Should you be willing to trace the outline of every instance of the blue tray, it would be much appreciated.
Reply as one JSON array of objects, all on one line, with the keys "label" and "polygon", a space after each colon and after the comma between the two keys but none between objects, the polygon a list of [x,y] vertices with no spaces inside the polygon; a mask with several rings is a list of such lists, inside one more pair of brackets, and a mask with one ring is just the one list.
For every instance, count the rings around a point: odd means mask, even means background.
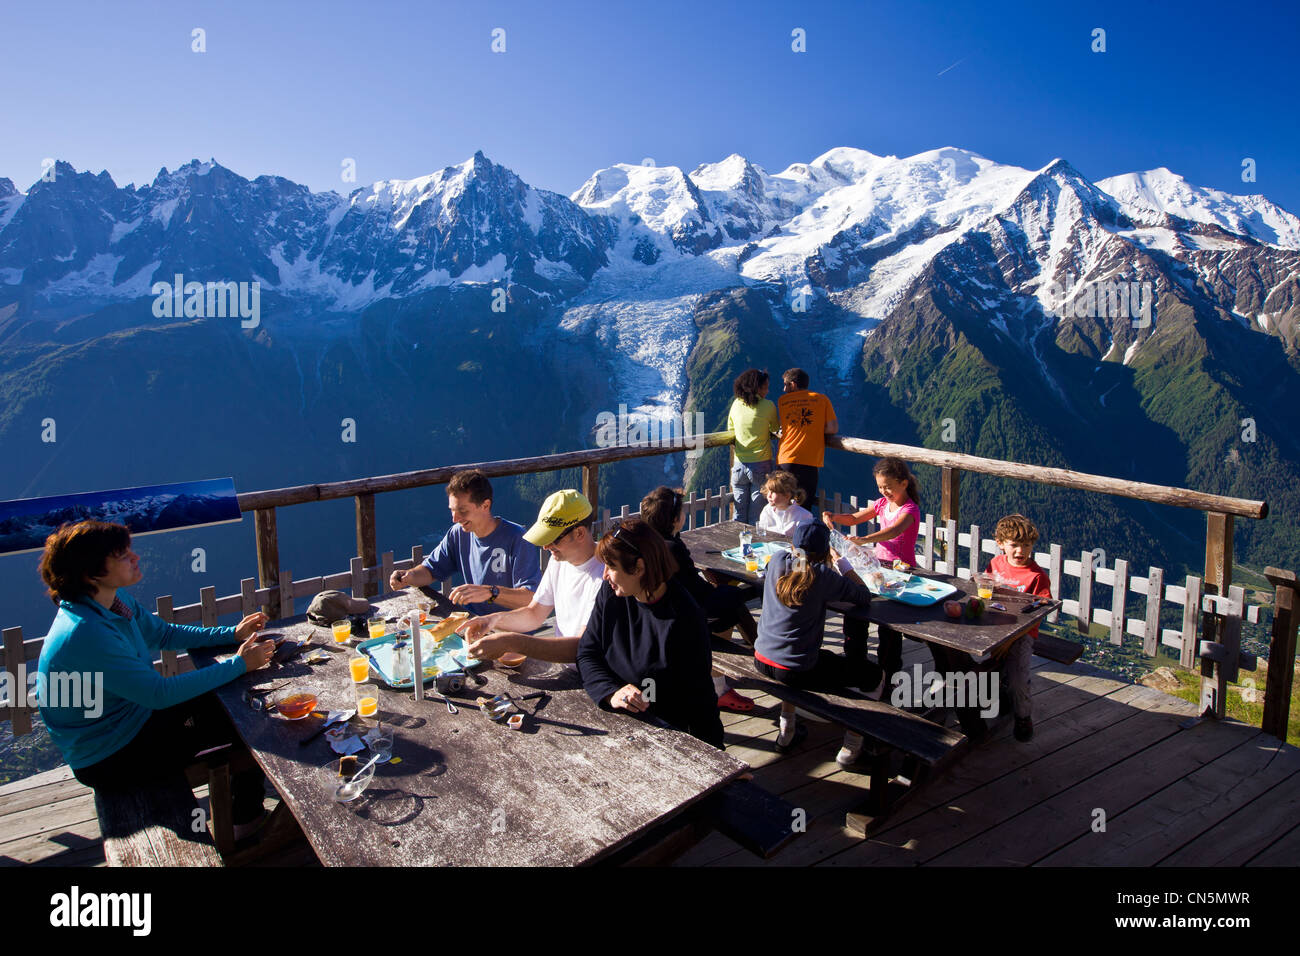
[{"label": "blue tray", "polygon": [[927,606],[935,604],[957,593],[958,589],[950,584],[913,574],[881,568],[886,581],[903,581],[907,584],[899,591],[877,589],[867,582],[867,587],[875,595],[901,603],[916,606]]},{"label": "blue tray", "polygon": [[[790,546],[779,542],[754,542],[751,546],[753,553],[757,555],[761,564],[783,551],[789,550]],[[744,563],[740,547],[736,546],[722,551],[722,556],[730,560],[743,565]]]},{"label": "blue tray", "polygon": [[[436,645],[431,634],[434,622],[429,622],[422,626],[422,639],[423,667],[437,666],[442,673],[464,670],[462,662],[470,668],[478,666],[484,662],[466,656],[466,642],[462,636],[454,633],[445,638],[440,645]],[[360,642],[356,649],[370,660],[370,671],[388,686],[395,688],[409,688],[414,685],[411,679],[396,683],[391,676],[391,668],[393,660],[392,646],[398,639],[409,639],[409,631],[387,633],[381,637]],[[427,685],[434,681],[436,674],[425,673],[423,684]]]}]

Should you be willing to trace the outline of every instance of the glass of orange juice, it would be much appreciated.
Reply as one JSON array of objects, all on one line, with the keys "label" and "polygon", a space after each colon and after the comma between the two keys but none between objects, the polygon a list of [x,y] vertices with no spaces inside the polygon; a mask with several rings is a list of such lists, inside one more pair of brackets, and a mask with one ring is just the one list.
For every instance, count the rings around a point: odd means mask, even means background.
[{"label": "glass of orange juice", "polygon": [[371,639],[376,639],[381,638],[387,633],[387,624],[383,617],[374,617],[369,619],[368,626],[368,632]]},{"label": "glass of orange juice", "polygon": [[433,603],[430,601],[420,601],[417,605],[419,612],[420,623],[424,625],[432,613]]},{"label": "glass of orange juice", "polygon": [[378,699],[377,694],[373,686],[360,684],[356,684],[357,714],[362,717],[372,717],[377,713],[378,705]]},{"label": "glass of orange juice", "polygon": [[984,574],[975,574],[974,579],[977,589],[977,593],[978,597],[984,600],[991,600],[993,596],[993,582],[991,576]]},{"label": "glass of orange juice", "polygon": [[349,666],[352,679],[355,684],[360,684],[365,682],[369,676],[369,660],[363,655],[357,655],[349,659]]},{"label": "glass of orange juice", "polygon": [[345,643],[351,638],[351,621],[348,619],[342,619],[337,621],[332,622],[331,627],[332,636],[336,643]]}]

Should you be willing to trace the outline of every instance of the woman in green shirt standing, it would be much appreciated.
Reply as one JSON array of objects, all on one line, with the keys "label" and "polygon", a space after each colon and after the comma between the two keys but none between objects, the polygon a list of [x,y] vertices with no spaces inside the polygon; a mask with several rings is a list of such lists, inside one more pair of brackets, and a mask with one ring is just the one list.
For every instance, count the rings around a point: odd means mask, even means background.
[{"label": "woman in green shirt standing", "polygon": [[727,428],[734,433],[735,460],[731,473],[731,488],[736,507],[736,520],[753,524],[765,502],[761,487],[772,466],[771,438],[780,430],[776,405],[766,398],[770,379],[766,372],[751,368],[741,373],[734,382],[735,399],[730,408]]}]

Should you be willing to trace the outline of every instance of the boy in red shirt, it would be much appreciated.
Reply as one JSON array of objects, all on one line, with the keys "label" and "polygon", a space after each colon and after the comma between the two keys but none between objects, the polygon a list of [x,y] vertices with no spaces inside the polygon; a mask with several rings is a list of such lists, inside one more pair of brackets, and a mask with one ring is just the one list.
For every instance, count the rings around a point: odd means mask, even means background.
[{"label": "boy in red shirt", "polygon": [[[993,577],[995,585],[1046,598],[1052,599],[1049,577],[1033,559],[1033,549],[1039,534],[1032,522],[1023,515],[1013,514],[1000,519],[995,530],[995,540],[1002,553],[990,562],[985,572]],[[1038,625],[1014,642],[1006,652],[1002,664],[1007,684],[1011,694],[1015,719],[1014,734],[1017,741],[1026,742],[1033,737],[1029,683],[1033,644],[1038,632]]]}]

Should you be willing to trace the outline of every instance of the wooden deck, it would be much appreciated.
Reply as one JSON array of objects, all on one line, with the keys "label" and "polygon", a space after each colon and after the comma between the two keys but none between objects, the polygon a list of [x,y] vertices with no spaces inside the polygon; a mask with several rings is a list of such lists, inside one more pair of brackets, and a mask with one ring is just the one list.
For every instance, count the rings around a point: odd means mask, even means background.
[{"label": "wooden deck", "polygon": [[[777,700],[762,696],[753,715],[724,714],[729,753],[753,765],[757,783],[806,811],[808,830],[767,865],[1093,865],[1272,866],[1300,864],[1300,751],[1241,723],[1204,721],[1185,728],[1194,706],[1149,688],[1128,684],[1085,664],[1063,666],[1036,658],[1033,682],[1035,738],[1027,744],[1015,742],[1005,719],[987,741],[897,809],[881,830],[864,840],[843,828],[844,812],[863,800],[867,775],[842,769],[833,761],[842,735],[830,725],[812,722],[806,743],[788,755],[775,753]],[[91,794],[65,766],[0,788],[0,865],[97,866],[105,861]],[[680,858],[676,865],[745,866],[761,862],[716,832]],[[310,865],[317,862],[305,844],[268,858],[269,865]],[[905,641],[905,666],[932,664],[924,646]],[[840,641],[839,630],[828,627],[828,645]]]}]

